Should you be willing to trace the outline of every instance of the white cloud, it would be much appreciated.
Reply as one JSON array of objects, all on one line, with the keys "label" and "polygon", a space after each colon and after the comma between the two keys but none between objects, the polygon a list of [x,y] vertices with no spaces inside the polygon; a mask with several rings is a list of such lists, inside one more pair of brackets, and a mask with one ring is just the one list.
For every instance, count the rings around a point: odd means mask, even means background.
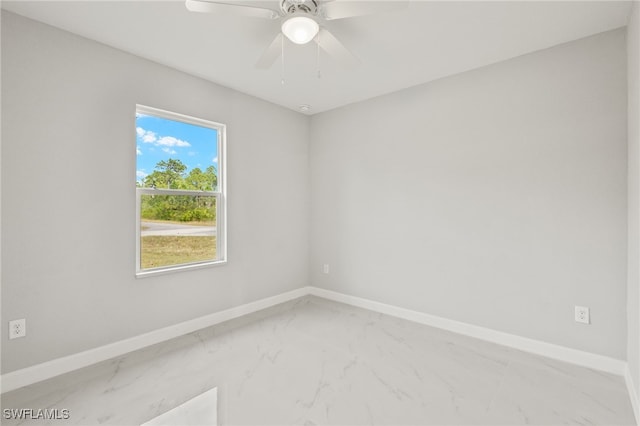
[{"label": "white cloud", "polygon": [[157,139],[157,137],[155,133],[151,131],[147,131],[143,138],[142,138],[145,143],[156,143]]},{"label": "white cloud", "polygon": [[138,147],[137,145],[136,150],[137,155],[143,155],[141,150],[139,146]]},{"label": "white cloud", "polygon": [[181,140],[171,136],[165,136],[158,139],[155,143],[155,144],[160,146],[177,147],[187,147],[191,146],[188,142]]},{"label": "white cloud", "polygon": [[136,173],[137,178],[140,179],[144,179],[144,178],[149,175],[143,170],[137,170]]},{"label": "white cloud", "polygon": [[178,153],[175,150],[168,147],[164,147],[166,148],[162,148],[162,151],[171,155]]},{"label": "white cloud", "polygon": [[148,143],[152,143],[156,144],[157,140],[158,140],[157,136],[153,131],[149,131],[144,129],[140,127],[137,127],[136,130],[137,136],[142,139],[143,142]]},{"label": "white cloud", "polygon": [[212,161],[213,163],[217,164],[218,162],[218,156],[217,156],[213,158]]},{"label": "white cloud", "polygon": [[[136,133],[139,139],[146,143],[152,144],[153,146],[162,147],[162,151],[171,155],[177,154],[177,150],[172,149],[176,147],[180,148],[192,146],[187,142],[171,136],[165,136],[159,137],[155,132],[147,130],[141,127],[136,127]],[[142,155],[142,151],[138,145],[137,150],[137,155]],[[148,150],[153,152],[153,147]]]}]

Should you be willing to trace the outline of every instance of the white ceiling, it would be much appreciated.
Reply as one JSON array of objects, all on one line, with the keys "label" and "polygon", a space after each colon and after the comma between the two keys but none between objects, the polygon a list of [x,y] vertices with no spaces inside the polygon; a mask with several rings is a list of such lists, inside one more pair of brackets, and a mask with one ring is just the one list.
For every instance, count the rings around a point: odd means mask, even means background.
[{"label": "white ceiling", "polygon": [[[40,1],[2,1],[2,8],[69,31],[137,55],[295,110],[302,104],[309,104],[313,114],[524,54],[626,25],[631,3],[618,1],[438,1],[412,0],[404,10],[355,18],[322,22],[362,61],[357,69],[345,69],[324,54],[320,58],[321,78],[317,77],[316,50],[313,44],[299,46],[289,43],[285,45],[284,84],[279,60],[268,70],[255,69],[254,64],[279,30],[279,22],[229,15],[201,14],[187,11],[183,1]],[[259,5],[278,10],[279,0],[262,0]]]}]

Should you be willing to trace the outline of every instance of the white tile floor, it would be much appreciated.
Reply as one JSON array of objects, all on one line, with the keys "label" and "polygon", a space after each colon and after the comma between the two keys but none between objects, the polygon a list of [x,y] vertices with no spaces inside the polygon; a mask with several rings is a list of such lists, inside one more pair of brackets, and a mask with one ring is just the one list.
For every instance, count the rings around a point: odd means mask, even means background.
[{"label": "white tile floor", "polygon": [[635,424],[623,378],[560,362],[403,320],[313,297],[301,299],[213,327],[109,361],[2,395],[3,408],[57,408],[71,411],[68,421],[3,421],[3,424],[104,424],[139,425],[217,386],[218,424],[284,425],[439,424],[593,424],[610,425]]},{"label": "white tile floor", "polygon": [[140,426],[174,426],[178,425],[185,426],[200,426],[204,425],[211,426],[217,426],[217,388],[213,388],[191,399],[164,413],[159,415],[144,423]]}]

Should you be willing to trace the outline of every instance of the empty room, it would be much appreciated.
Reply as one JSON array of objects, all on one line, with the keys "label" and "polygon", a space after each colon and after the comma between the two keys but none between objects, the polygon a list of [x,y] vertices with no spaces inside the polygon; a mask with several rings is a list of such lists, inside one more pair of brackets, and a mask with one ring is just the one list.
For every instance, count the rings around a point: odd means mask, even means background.
[{"label": "empty room", "polygon": [[0,146],[1,410],[2,425],[587,425],[639,425],[640,409],[640,1],[203,0],[49,1],[22,0],[1,2],[1,142]]}]

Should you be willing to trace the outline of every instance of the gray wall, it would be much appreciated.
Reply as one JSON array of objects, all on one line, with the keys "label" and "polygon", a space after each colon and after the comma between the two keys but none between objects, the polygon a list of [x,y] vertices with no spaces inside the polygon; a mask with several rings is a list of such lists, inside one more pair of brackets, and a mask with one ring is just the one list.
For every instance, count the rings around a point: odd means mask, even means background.
[{"label": "gray wall", "polygon": [[[306,285],[308,277],[308,118],[296,113],[185,74],[3,11],[2,29],[2,325],[15,318],[27,318],[28,338],[7,341],[6,326],[2,327],[2,373],[119,340]],[[135,107],[137,103],[225,123],[228,131],[228,266],[135,280]]]},{"label": "gray wall", "polygon": [[[311,117],[311,285],[490,328],[621,359],[626,359],[627,152],[626,125],[626,53],[624,28],[524,56],[361,103]],[[591,307],[592,325],[574,323],[574,304]],[[323,263],[330,263],[330,275],[321,274]]]},{"label": "gray wall", "polygon": [[640,395],[640,252],[639,248],[640,240],[640,140],[640,31],[640,4],[634,2],[631,16],[627,30],[628,68],[628,139],[629,143],[628,160],[628,273],[627,300],[628,324],[628,339],[627,358],[637,395]]},{"label": "gray wall", "polygon": [[[627,230],[625,30],[606,33],[312,117],[306,117],[234,91],[3,11],[2,22],[2,324],[13,318],[28,318],[28,338],[9,342],[2,326],[2,373],[119,340],[306,285],[313,285],[621,359],[627,358],[639,384],[637,356],[638,279],[626,279],[627,238],[632,243],[638,228]],[[229,264],[221,267],[135,280],[134,200],[135,160],[134,110],[136,102],[228,124]],[[573,305],[590,306],[593,324],[587,327],[573,322]],[[637,180],[629,187],[630,211],[637,218]],[[637,119],[630,125],[631,150],[638,148]],[[323,262],[331,265],[330,275],[320,273]],[[629,59],[638,58],[637,45],[629,50]],[[628,163],[637,175],[637,157]],[[628,271],[638,270],[637,258]]]}]

